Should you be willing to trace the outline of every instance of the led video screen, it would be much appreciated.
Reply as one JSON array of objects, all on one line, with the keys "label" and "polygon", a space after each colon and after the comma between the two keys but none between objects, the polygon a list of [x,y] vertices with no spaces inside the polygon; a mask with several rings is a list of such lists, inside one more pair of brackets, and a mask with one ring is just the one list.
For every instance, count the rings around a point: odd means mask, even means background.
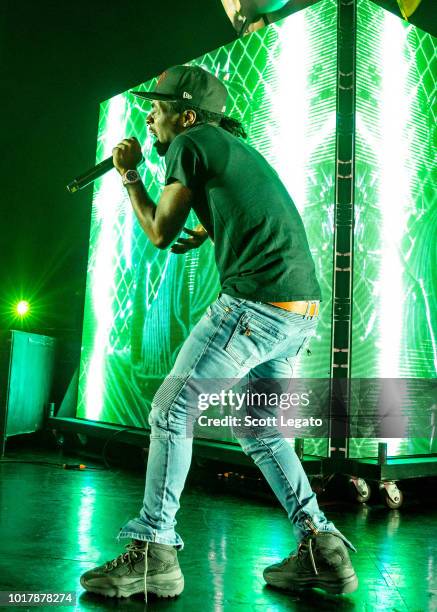
[{"label": "led video screen", "polygon": [[[393,393],[403,392],[397,379],[430,379],[436,377],[437,361],[437,195],[435,154],[437,109],[436,105],[437,55],[435,38],[366,0],[361,0],[358,5],[356,127],[356,165],[352,355],[352,378],[393,379]],[[432,450],[432,421],[423,422],[425,439],[387,439],[389,455],[428,453]],[[364,439],[350,441],[350,455],[358,457],[377,455],[377,440]]]},{"label": "led video screen", "polygon": [[[169,373],[184,339],[220,291],[214,260],[213,245],[208,241],[199,249],[181,256],[156,249],[139,227],[117,174],[111,171],[95,183],[93,200],[77,416],[95,421],[148,428],[147,420],[154,394],[165,376]],[[311,346],[311,355],[304,354],[295,370],[295,376],[325,378],[329,376],[330,360],[333,225],[334,204],[336,98],[336,1],[325,0],[266,28],[206,54],[190,63],[203,66],[225,82],[230,94],[226,113],[242,120],[249,134],[249,143],[265,156],[281,177],[303,218],[323,295],[320,322]],[[165,170],[162,159],[157,156],[146,128],[147,105],[125,92],[101,104],[97,149],[97,162],[109,156],[114,145],[125,137],[135,135],[143,145],[145,163],[138,168],[150,195],[156,202],[163,185]],[[326,454],[326,439],[312,442],[317,454]],[[157,80],[152,79],[132,89],[151,89]],[[198,221],[192,212],[186,225],[194,228]]]}]

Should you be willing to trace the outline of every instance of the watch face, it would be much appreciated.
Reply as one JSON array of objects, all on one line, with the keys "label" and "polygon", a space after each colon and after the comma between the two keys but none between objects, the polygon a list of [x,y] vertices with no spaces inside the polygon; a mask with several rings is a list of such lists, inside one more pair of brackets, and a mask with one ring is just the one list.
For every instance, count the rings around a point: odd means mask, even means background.
[{"label": "watch face", "polygon": [[125,175],[125,180],[129,182],[135,181],[138,180],[139,176],[137,172],[134,170],[128,170]]}]

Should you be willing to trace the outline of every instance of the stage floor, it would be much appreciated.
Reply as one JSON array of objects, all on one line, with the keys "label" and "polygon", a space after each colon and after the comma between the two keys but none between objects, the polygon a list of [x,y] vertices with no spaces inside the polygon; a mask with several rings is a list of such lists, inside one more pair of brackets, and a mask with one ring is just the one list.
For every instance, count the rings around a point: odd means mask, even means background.
[{"label": "stage floor", "polygon": [[[294,547],[292,532],[284,512],[272,498],[238,493],[238,488],[218,480],[209,468],[194,469],[183,496],[177,529],[184,539],[186,548],[178,554],[186,585],[182,595],[176,600],[157,600],[149,595],[149,609],[214,611],[257,610],[279,611],[284,610],[366,610],[426,612],[437,609],[437,541],[435,496],[432,501],[423,490],[407,496],[403,508],[391,511],[381,504],[359,506],[347,501],[338,502],[332,497],[321,498],[321,506],[327,515],[358,549],[358,554],[350,554],[360,581],[359,589],[350,596],[331,596],[316,590],[303,595],[278,592],[264,585],[262,573],[264,567],[285,557]],[[142,473],[115,468],[101,471],[68,471],[54,466],[28,463],[0,463],[1,501],[0,534],[0,591],[57,592],[76,591],[78,605],[65,610],[144,610],[146,606],[141,595],[125,600],[108,599],[83,591],[78,579],[84,571],[112,558],[124,550],[124,543],[115,541],[120,526],[137,514],[142,499],[144,480]],[[27,447],[6,449],[5,459],[79,463],[78,456],[62,458],[56,450]],[[100,464],[84,461],[88,466]]]}]

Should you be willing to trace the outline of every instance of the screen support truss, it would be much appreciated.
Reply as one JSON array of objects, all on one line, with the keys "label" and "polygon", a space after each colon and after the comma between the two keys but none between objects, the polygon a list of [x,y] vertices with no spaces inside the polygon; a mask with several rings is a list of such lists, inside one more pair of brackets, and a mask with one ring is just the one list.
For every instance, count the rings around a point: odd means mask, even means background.
[{"label": "screen support truss", "polygon": [[335,205],[334,222],[333,277],[331,355],[330,430],[331,443],[329,451],[330,455],[347,457],[348,431],[347,422],[349,407],[351,364],[353,264],[354,212],[355,156],[355,118],[356,70],[357,0],[338,0],[337,39],[337,72],[336,143]]}]

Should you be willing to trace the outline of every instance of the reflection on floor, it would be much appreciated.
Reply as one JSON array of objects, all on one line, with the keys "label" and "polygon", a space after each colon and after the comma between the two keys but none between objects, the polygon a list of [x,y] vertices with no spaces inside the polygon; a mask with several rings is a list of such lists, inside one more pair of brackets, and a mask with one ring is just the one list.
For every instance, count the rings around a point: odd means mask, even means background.
[{"label": "reflection on floor", "polygon": [[[420,611],[437,610],[437,554],[436,511],[425,492],[420,500],[412,494],[400,510],[389,510],[382,505],[358,506],[346,501],[320,500],[324,511],[356,546],[359,552],[351,556],[360,581],[358,592],[347,596],[330,596],[315,590],[304,595],[276,592],[264,584],[262,577],[263,567],[284,557],[294,548],[290,527],[283,511],[273,499],[243,495],[223,484],[209,468],[193,469],[190,482],[184,493],[178,519],[178,529],[185,541],[185,549],[179,556],[186,583],[185,591],[178,599],[168,601],[149,598],[149,609],[214,611],[255,610],[279,611],[284,610],[343,610]],[[106,599],[83,591],[79,583],[80,573],[118,555],[124,547],[115,540],[120,525],[137,514],[142,497],[144,478],[141,473],[120,469],[88,471],[68,471],[47,465],[26,463],[1,463],[0,568],[0,591],[76,591],[77,603],[76,610],[144,610],[147,606],[140,595],[127,600]],[[14,448],[4,458],[54,462],[67,461],[53,450]],[[75,456],[69,463],[79,463]]]}]

